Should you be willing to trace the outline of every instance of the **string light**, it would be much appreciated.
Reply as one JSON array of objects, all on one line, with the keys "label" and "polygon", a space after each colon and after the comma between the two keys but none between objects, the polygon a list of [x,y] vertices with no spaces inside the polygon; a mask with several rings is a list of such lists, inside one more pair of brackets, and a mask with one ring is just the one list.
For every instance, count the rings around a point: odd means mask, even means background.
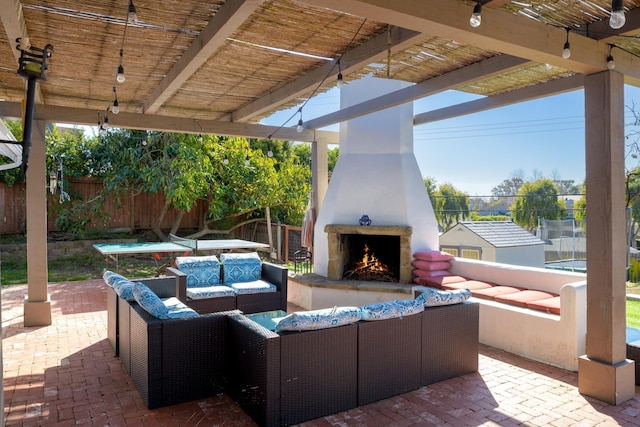
[{"label": "string light", "polygon": [[198,120],[195,121],[200,129],[200,133],[197,140],[199,141],[197,142],[203,142],[203,137],[202,132],[203,134],[203,129]]},{"label": "string light", "polygon": [[[326,80],[333,71],[335,66],[338,63],[334,64],[321,81],[320,81],[312,92],[303,103],[301,107],[295,112],[282,124],[273,132],[269,134],[268,139],[271,139],[273,135],[277,133],[281,129],[289,123],[295,116],[299,111],[300,115],[301,115],[302,109],[313,97],[318,90],[322,87]],[[343,57],[345,53],[349,51],[350,48],[353,44],[356,38],[366,23],[368,19],[364,19],[357,30],[354,34],[351,40],[339,56]],[[296,129],[300,134],[304,129],[303,122],[301,116],[300,118]]]},{"label": "string light", "polygon": [[474,28],[480,27],[481,23],[481,13],[482,5],[481,0],[477,0],[477,1],[474,7],[473,12],[470,18],[470,26]]},{"label": "string light", "polygon": [[338,68],[337,82],[337,86],[338,88],[342,88],[344,84],[343,76],[341,72],[340,58],[337,62]]},{"label": "string light", "polygon": [[619,29],[623,27],[626,22],[623,0],[612,0],[612,10],[609,22],[611,29]]},{"label": "string light", "polygon": [[271,146],[268,146],[267,155],[270,158],[272,158],[274,154],[272,150]]},{"label": "string light", "polygon": [[118,83],[124,83],[125,79],[124,68],[122,64],[123,60],[123,52],[127,29],[129,24],[136,24],[138,21],[136,10],[132,0],[130,0],[128,9],[127,20],[125,21],[125,25],[122,38],[121,47],[119,53],[119,63],[117,71],[116,79]]},{"label": "string light", "polygon": [[613,45],[609,45],[609,54],[607,58],[607,69],[610,70],[610,71],[615,69],[615,64],[614,59],[611,52],[612,52]]},{"label": "string light", "polygon": [[118,114],[120,112],[118,99],[117,96],[116,88],[114,85],[113,89],[114,97],[113,105],[111,109],[111,110],[114,114]]},{"label": "string light", "polygon": [[245,166],[249,166],[250,164],[250,156],[247,154],[245,161]]},{"label": "string light", "polygon": [[135,5],[134,5],[132,0],[130,0],[128,10],[127,22],[130,24],[137,24],[138,22],[138,18]]},{"label": "string light", "polygon": [[299,109],[300,116],[300,120],[299,118],[298,124],[296,128],[297,132],[300,133],[304,130],[304,124],[302,118],[302,108]]},{"label": "string light", "polygon": [[569,39],[569,35],[570,29],[566,27],[566,41],[563,48],[562,55],[562,59],[566,59],[570,58],[571,54],[570,47]]},{"label": "string light", "polygon": [[227,155],[226,154],[223,160],[223,162],[226,166],[227,165],[229,164],[229,160]]},{"label": "string light", "polygon": [[124,50],[120,49],[120,63],[118,67],[117,72],[116,79],[118,83],[124,83],[126,79],[124,73],[124,69],[122,63],[123,51]]}]

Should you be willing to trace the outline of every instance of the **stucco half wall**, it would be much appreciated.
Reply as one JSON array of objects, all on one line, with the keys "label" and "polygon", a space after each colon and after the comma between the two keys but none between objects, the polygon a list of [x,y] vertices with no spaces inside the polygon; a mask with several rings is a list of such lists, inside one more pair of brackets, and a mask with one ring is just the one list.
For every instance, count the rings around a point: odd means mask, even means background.
[{"label": "stucco half wall", "polygon": [[518,355],[573,371],[578,371],[578,358],[586,353],[586,274],[479,261],[457,258],[451,261],[452,267],[448,270],[453,274],[473,279],[506,285],[557,293],[561,299],[560,316],[479,298],[472,298],[480,304],[479,337],[480,342]]}]

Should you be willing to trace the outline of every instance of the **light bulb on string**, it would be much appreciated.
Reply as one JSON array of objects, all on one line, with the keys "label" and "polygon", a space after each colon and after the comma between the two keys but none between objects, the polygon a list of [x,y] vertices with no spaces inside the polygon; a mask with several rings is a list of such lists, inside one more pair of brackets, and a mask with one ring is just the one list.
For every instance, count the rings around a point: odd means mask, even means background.
[{"label": "light bulb on string", "polygon": [[609,23],[612,29],[619,29],[623,27],[627,21],[625,16],[623,0],[612,0],[612,10]]},{"label": "light bulb on string", "polygon": [[268,146],[267,155],[270,158],[272,158],[274,154],[272,150],[271,146]]},{"label": "light bulb on string", "polygon": [[340,61],[339,59],[337,63],[338,67],[337,84],[338,89],[339,88],[342,88],[344,84],[343,76],[341,72],[341,66]]},{"label": "light bulb on string", "polygon": [[119,65],[117,70],[117,74],[116,78],[117,82],[121,83],[125,82],[125,80],[124,69],[122,65]]},{"label": "light bulb on string", "polygon": [[609,56],[607,58],[607,69],[610,70],[610,71],[615,69],[615,64],[613,56],[610,53]]},{"label": "light bulb on string", "polygon": [[203,142],[203,132],[204,132],[202,127],[197,119],[195,119],[196,123],[198,126],[200,130],[200,132],[197,138],[198,143],[199,142]]},{"label": "light bulb on string", "polygon": [[570,48],[569,37],[569,33],[570,31],[567,27],[566,31],[567,35],[566,36],[566,41],[564,45],[562,53],[562,57],[563,59],[567,59],[570,58],[571,54]]},{"label": "light bulb on string", "polygon": [[119,104],[117,96],[117,94],[115,86],[113,87],[114,99],[113,104],[111,110],[114,114],[118,114],[120,111]]},{"label": "light bulb on string", "polygon": [[475,6],[474,7],[473,12],[470,18],[470,26],[474,28],[480,27],[482,18],[481,17],[481,11],[482,5],[480,0],[478,0]]},{"label": "light bulb on string", "polygon": [[229,164],[229,160],[227,156],[225,154],[224,160],[223,158],[223,162],[226,166],[227,165]]},{"label": "light bulb on string", "polygon": [[130,24],[137,24],[138,22],[138,18],[136,8],[132,0],[130,0],[129,5],[128,11],[127,22]]},{"label": "light bulb on string", "polygon": [[249,166],[250,164],[250,157],[251,156],[247,155],[245,161],[245,166]]}]

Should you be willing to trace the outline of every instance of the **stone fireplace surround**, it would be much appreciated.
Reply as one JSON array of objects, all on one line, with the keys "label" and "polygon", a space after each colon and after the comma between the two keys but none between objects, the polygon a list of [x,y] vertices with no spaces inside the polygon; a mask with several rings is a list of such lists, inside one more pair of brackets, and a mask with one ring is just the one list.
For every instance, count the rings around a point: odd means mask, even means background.
[{"label": "stone fireplace surround", "polygon": [[327,233],[328,245],[328,255],[327,278],[331,280],[341,280],[343,276],[344,264],[344,249],[341,237],[348,234],[390,236],[400,236],[399,283],[406,284],[411,283],[412,265],[411,244],[412,226],[366,226],[342,224],[327,224],[323,229]]}]

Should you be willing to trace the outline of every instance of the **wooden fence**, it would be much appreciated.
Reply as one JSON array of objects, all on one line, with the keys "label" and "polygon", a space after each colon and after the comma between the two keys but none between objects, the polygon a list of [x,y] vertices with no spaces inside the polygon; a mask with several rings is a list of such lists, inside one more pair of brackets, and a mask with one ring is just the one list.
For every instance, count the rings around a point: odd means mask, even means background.
[{"label": "wooden fence", "polygon": [[[106,229],[127,228],[134,230],[150,230],[161,213],[164,202],[164,195],[160,193],[153,194],[147,193],[142,193],[132,197],[117,198],[112,195],[106,196],[102,202],[102,210],[106,216],[104,222],[94,219],[89,227]],[[0,233],[7,234],[24,233],[26,229],[26,191],[25,184],[19,182],[10,187],[6,183],[0,182],[0,213],[2,217],[2,222],[0,226]],[[95,199],[101,192],[103,185],[99,180],[87,178],[72,178],[67,181],[64,190],[75,200],[80,199],[86,201]],[[205,203],[199,203],[191,212],[184,215],[181,222],[181,227],[187,229],[198,229],[202,224],[202,220],[206,207]],[[60,192],[58,191],[53,195],[47,192],[48,219],[48,232],[60,231],[55,224],[56,220],[55,205],[60,204]],[[166,215],[160,227],[164,229],[170,229],[179,212],[171,209]]]},{"label": "wooden fence", "polygon": [[[100,202],[107,219],[103,222],[94,219],[88,228],[113,229],[130,229],[134,231],[151,230],[163,208],[165,196],[161,193],[142,193],[135,196],[118,199],[112,194]],[[0,226],[0,234],[24,234],[26,230],[26,189],[24,184],[16,183],[12,187],[0,181],[0,212],[2,219]],[[301,227],[284,225],[272,224],[273,245],[280,260],[292,260],[294,252],[301,249]],[[74,199],[91,200],[96,198],[101,192],[103,185],[99,180],[88,178],[73,178],[67,180],[64,190]],[[269,244],[266,221],[241,227],[235,230],[232,237]],[[206,203],[200,202],[191,212],[184,215],[181,221],[181,229],[192,230],[200,228],[207,208]],[[56,218],[54,205],[60,203],[60,192],[58,191],[53,195],[47,192],[48,218],[48,232],[59,231],[55,224]],[[160,227],[163,231],[170,229],[178,213],[172,209],[166,215]]]}]

